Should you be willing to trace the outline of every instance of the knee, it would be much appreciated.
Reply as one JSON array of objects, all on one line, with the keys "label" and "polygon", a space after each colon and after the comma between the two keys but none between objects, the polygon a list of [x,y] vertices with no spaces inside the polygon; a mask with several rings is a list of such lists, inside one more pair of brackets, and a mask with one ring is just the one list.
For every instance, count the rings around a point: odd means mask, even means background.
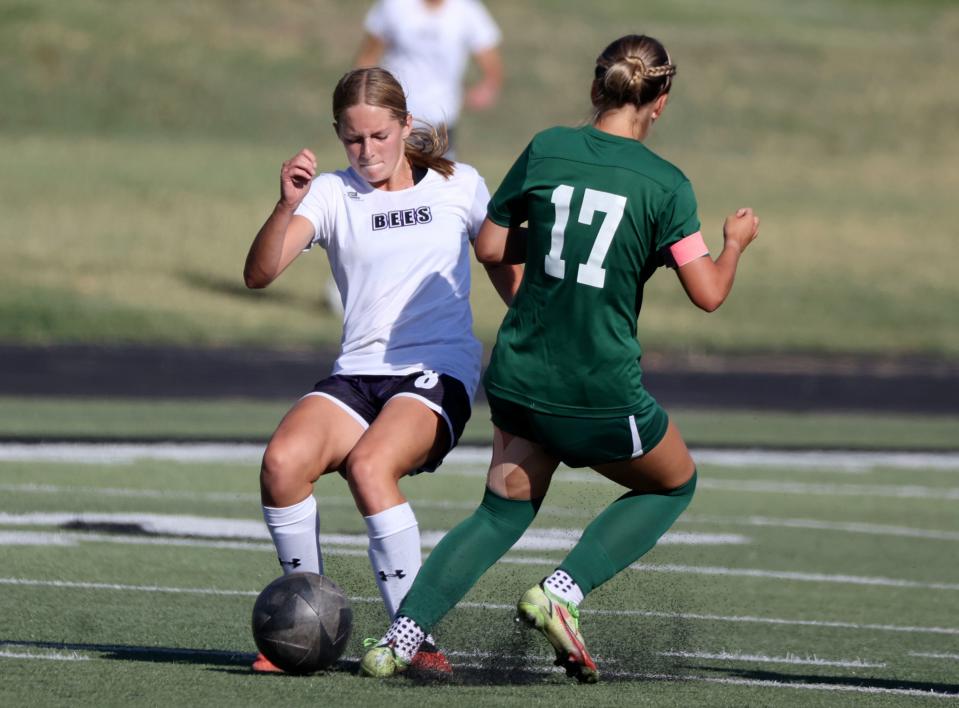
[{"label": "knee", "polygon": [[392,488],[397,486],[397,474],[393,464],[382,456],[374,452],[354,451],[347,460],[346,473],[349,484],[354,496],[358,502],[363,501],[370,502],[379,497],[384,489]]},{"label": "knee", "polygon": [[260,474],[260,484],[264,503],[273,506],[286,506],[296,502],[298,498],[286,504],[291,497],[302,496],[302,487],[310,482],[308,467],[290,446],[271,443],[264,453]]},{"label": "knee", "polygon": [[671,486],[665,493],[670,496],[686,496],[691,497],[695,491],[697,479],[697,470],[694,466],[691,471],[686,475],[681,476],[681,480]]}]

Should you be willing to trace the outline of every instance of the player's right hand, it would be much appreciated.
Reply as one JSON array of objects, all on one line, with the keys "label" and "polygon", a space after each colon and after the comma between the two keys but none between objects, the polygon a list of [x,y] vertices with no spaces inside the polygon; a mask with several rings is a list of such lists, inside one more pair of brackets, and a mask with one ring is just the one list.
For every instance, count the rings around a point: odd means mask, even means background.
[{"label": "player's right hand", "polygon": [[758,236],[760,220],[754,213],[752,208],[739,208],[736,213],[727,217],[724,223],[723,231],[724,237],[724,244],[734,246],[741,252]]},{"label": "player's right hand", "polygon": [[280,199],[281,203],[291,209],[296,208],[309,191],[310,185],[316,174],[317,164],[315,155],[308,149],[303,149],[290,159],[284,162],[281,169],[281,194]]}]

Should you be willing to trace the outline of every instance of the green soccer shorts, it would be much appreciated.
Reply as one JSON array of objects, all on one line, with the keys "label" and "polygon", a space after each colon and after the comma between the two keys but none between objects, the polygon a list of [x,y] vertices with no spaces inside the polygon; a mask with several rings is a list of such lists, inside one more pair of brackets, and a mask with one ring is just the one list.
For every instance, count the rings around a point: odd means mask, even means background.
[{"label": "green soccer shorts", "polygon": [[501,430],[539,444],[569,467],[591,467],[606,463],[636,458],[653,449],[664,437],[668,424],[668,413],[649,395],[631,414],[605,418],[566,416],[544,413],[487,393],[492,422]]}]

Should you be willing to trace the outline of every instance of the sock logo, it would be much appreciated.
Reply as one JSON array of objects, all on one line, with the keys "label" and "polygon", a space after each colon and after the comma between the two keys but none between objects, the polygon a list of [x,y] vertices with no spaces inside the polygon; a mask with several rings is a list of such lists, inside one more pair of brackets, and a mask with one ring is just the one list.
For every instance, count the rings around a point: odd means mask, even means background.
[{"label": "sock logo", "polygon": [[294,569],[298,568],[301,564],[301,559],[297,558],[294,558],[289,561],[285,561],[281,558],[278,557],[278,560],[281,566],[289,566]]},{"label": "sock logo", "polygon": [[401,569],[396,569],[393,573],[388,573],[382,570],[377,572],[379,576],[382,581],[387,581],[391,577],[399,579],[403,579],[406,575],[405,571]]},{"label": "sock logo", "polygon": [[391,211],[383,213],[374,213],[372,216],[372,228],[374,231],[381,230],[388,228],[395,228],[427,223],[432,221],[431,211],[429,206],[423,206],[415,208]]}]

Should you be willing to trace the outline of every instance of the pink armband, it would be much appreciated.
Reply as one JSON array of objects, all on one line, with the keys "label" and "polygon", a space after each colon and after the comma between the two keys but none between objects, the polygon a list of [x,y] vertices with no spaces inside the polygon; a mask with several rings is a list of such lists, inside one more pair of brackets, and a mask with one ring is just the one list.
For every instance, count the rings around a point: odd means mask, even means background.
[{"label": "pink armband", "polygon": [[687,236],[670,246],[670,253],[675,263],[677,268],[681,267],[694,260],[709,253],[708,249],[700,232],[695,233]]}]

